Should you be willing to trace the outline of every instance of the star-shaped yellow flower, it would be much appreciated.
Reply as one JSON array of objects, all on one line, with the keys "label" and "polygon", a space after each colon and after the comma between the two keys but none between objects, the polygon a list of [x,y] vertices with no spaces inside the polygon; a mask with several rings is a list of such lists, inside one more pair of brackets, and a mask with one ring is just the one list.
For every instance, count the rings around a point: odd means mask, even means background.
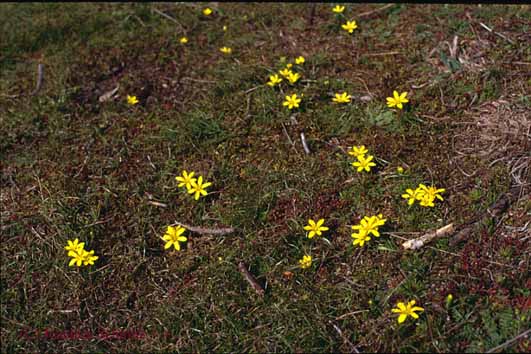
[{"label": "star-shaped yellow flower", "polygon": [[309,268],[311,266],[312,262],[312,257],[309,255],[304,255],[303,257],[299,262],[301,269]]},{"label": "star-shaped yellow flower", "polygon": [[267,82],[267,86],[268,85],[272,87],[282,82],[282,78],[281,78],[277,75],[279,74],[269,75],[269,82]]},{"label": "star-shaped yellow flower", "polygon": [[353,233],[350,235],[354,238],[353,243],[354,246],[358,245],[361,247],[363,247],[364,243],[370,240],[372,238],[367,234],[365,234],[361,232],[357,233]]},{"label": "star-shaped yellow flower", "polygon": [[299,65],[303,64],[305,62],[305,58],[302,56],[300,56],[296,58],[295,61],[296,64]]},{"label": "star-shaped yellow flower", "polygon": [[442,189],[438,189],[434,186],[427,187],[423,184],[419,184],[419,189],[421,193],[420,199],[420,204],[421,206],[425,206],[434,207],[434,203],[433,203],[436,198],[442,201],[444,201],[442,197],[439,193],[445,192],[445,189],[441,188]]},{"label": "star-shaped yellow flower", "polygon": [[179,187],[183,187],[184,185],[188,191],[192,187],[192,183],[196,181],[196,178],[193,177],[195,173],[196,172],[192,172],[188,173],[185,169],[184,171],[183,169],[182,176],[178,176],[174,178],[179,182],[178,188]]},{"label": "star-shaped yellow flower", "polygon": [[187,240],[186,236],[182,236],[182,233],[186,230],[183,227],[178,225],[177,227],[169,226],[168,225],[167,230],[165,234],[162,238],[166,243],[164,248],[167,249],[171,247],[173,245],[175,249],[175,250],[180,251],[181,247],[179,242],[186,242]]},{"label": "star-shaped yellow flower", "polygon": [[368,151],[364,145],[360,146],[353,146],[349,152],[347,153],[357,158],[359,156],[365,156],[365,155]]},{"label": "star-shaped yellow flower", "polygon": [[223,46],[225,47],[221,47],[220,50],[222,53],[226,54],[230,54],[232,53],[232,49],[229,47]]},{"label": "star-shaped yellow flower", "polygon": [[298,99],[297,94],[294,94],[290,96],[285,96],[286,100],[286,101],[283,102],[283,106],[287,106],[290,110],[294,108],[298,108],[301,101],[301,98],[299,98]]},{"label": "star-shaped yellow flower", "polygon": [[408,92],[404,92],[400,94],[395,90],[393,92],[393,97],[387,97],[387,106],[391,108],[395,106],[400,109],[404,108],[403,107],[403,103],[405,103],[410,102],[406,99],[407,93]]},{"label": "star-shaped yellow flower", "polygon": [[307,231],[309,231],[308,236],[308,238],[312,239],[315,235],[320,236],[321,236],[322,232],[325,231],[329,230],[329,228],[325,226],[321,226],[323,225],[325,220],[323,219],[319,219],[316,224],[315,220],[309,219],[308,221],[308,225],[303,228]]},{"label": "star-shaped yellow flower", "polygon": [[341,13],[345,10],[345,6],[336,5],[332,10],[334,13]]},{"label": "star-shaped yellow flower", "polygon": [[291,84],[292,84],[296,83],[299,79],[301,74],[297,73],[290,72],[288,76],[288,79]]},{"label": "star-shaped yellow flower", "polygon": [[332,100],[333,102],[338,103],[347,103],[351,102],[351,96],[349,95],[345,92],[341,93],[343,94],[336,93],[334,98]]},{"label": "star-shaped yellow flower", "polygon": [[188,38],[186,37],[181,37],[180,39],[180,43],[183,44],[189,43],[188,42]]},{"label": "star-shaped yellow flower", "polygon": [[[370,216],[372,217],[365,216],[360,222],[360,224],[352,226],[352,230],[358,230],[359,235],[369,235],[371,234],[377,237],[381,236],[377,228],[385,224],[386,219],[381,218],[381,214],[377,216]],[[351,235],[355,238],[354,234]]]},{"label": "star-shaped yellow flower", "polygon": [[133,105],[137,104],[139,102],[136,96],[133,96],[127,95],[127,100],[128,104]]},{"label": "star-shaped yellow flower", "polygon": [[343,23],[342,28],[350,33],[353,33],[353,30],[357,28],[358,27],[356,23],[356,21],[352,20],[354,21],[347,21],[344,25]]},{"label": "star-shaped yellow flower", "polygon": [[88,265],[94,265],[94,261],[95,261],[100,258],[98,256],[94,256],[94,250],[92,250],[88,252],[83,250],[83,265],[87,266]]},{"label": "star-shaped yellow flower", "polygon": [[287,67],[284,69],[279,71],[279,72],[284,78],[288,78],[289,76],[290,75],[294,73],[289,69],[291,68]]},{"label": "star-shaped yellow flower", "polygon": [[195,193],[194,197],[196,201],[197,200],[199,199],[200,195],[205,196],[208,194],[205,188],[209,186],[213,183],[209,182],[203,183],[203,177],[201,176],[200,175],[197,181],[192,181],[191,184],[191,188],[187,190],[190,195]]},{"label": "star-shaped yellow flower", "polygon": [[406,193],[401,196],[402,198],[407,199],[408,199],[408,205],[412,205],[416,200],[421,200],[422,196],[423,196],[423,192],[422,190],[418,188],[414,190],[409,188],[407,190],[406,188]]},{"label": "star-shaped yellow flower", "polygon": [[66,247],[65,245],[65,250],[70,251],[78,252],[84,248],[85,243],[83,242],[79,243],[79,241],[77,238],[73,241],[69,240],[67,241],[68,245]]},{"label": "star-shaped yellow flower", "polygon": [[211,15],[213,11],[211,10],[213,9],[208,8],[204,8],[206,9],[202,9],[204,10],[202,11],[205,16],[207,16]]},{"label": "star-shaped yellow flower", "polygon": [[370,172],[371,167],[376,166],[376,165],[373,161],[372,163],[373,157],[374,156],[370,155],[369,154],[366,158],[364,155],[356,156],[358,161],[352,162],[352,166],[357,168],[357,172],[360,172],[364,170],[368,172]]},{"label": "star-shaped yellow flower", "polygon": [[398,307],[392,309],[391,311],[394,313],[398,313],[399,315],[398,319],[397,319],[399,324],[404,322],[409,315],[415,319],[419,318],[418,314],[415,313],[415,311],[424,311],[423,307],[414,306],[416,302],[415,300],[410,300],[406,306],[406,304],[402,302],[398,302],[396,306]]}]

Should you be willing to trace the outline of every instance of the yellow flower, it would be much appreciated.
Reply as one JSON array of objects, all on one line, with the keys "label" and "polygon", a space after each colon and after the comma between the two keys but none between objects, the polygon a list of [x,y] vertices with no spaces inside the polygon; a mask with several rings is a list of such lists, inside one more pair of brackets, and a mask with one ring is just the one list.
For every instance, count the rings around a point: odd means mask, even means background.
[{"label": "yellow flower", "polygon": [[357,158],[359,156],[364,156],[368,151],[364,145],[360,146],[354,146],[350,149],[352,150],[347,153]]},{"label": "yellow flower", "polygon": [[447,295],[445,304],[447,308],[451,305],[451,303],[453,300],[453,296],[451,293]]},{"label": "yellow flower", "polygon": [[167,249],[171,247],[173,245],[176,250],[180,251],[181,247],[179,242],[183,242],[187,241],[187,239],[184,235],[183,237],[182,234],[185,230],[183,227],[178,225],[177,227],[169,226],[168,225],[167,230],[165,234],[162,238],[166,243],[164,248]]},{"label": "yellow flower", "polygon": [[82,265],[83,261],[85,261],[84,252],[86,252],[86,251],[82,249],[78,251],[70,251],[68,254],[68,256],[72,257],[72,258],[69,263],[69,266],[73,266],[74,264],[79,267]]},{"label": "yellow flower", "polygon": [[224,25],[223,27],[223,31],[225,31],[226,32],[228,28],[227,25]]},{"label": "yellow flower", "polygon": [[345,10],[345,6],[336,5],[332,10],[334,13],[341,13]]},{"label": "yellow flower", "polygon": [[181,37],[180,39],[180,43],[183,44],[189,43],[188,42],[188,38],[186,37]]},{"label": "yellow flower", "polygon": [[79,243],[79,239],[78,241],[77,237],[74,241],[68,240],[68,244],[69,245],[65,246],[65,250],[69,251],[80,252],[83,248],[84,250],[84,242]]},{"label": "yellow flower", "polygon": [[357,28],[357,26],[356,21],[352,20],[354,21],[347,21],[344,25],[343,23],[342,28],[350,33],[353,33],[353,30]]},{"label": "yellow flower", "polygon": [[353,243],[354,246],[358,245],[361,247],[363,247],[364,243],[370,240],[371,239],[369,235],[362,232],[358,232],[360,233],[353,233],[350,235],[354,238]]},{"label": "yellow flower", "polygon": [[209,8],[205,8],[204,10],[203,8],[203,13],[206,17],[207,16],[211,15],[213,11]]},{"label": "yellow flower", "polygon": [[137,104],[139,102],[136,96],[131,96],[127,95],[127,100],[128,104],[133,105]]},{"label": "yellow flower", "polygon": [[302,56],[300,56],[295,59],[295,63],[299,65],[304,63],[305,62],[305,58]]},{"label": "yellow flower", "polygon": [[307,231],[309,231],[308,236],[308,238],[312,238],[316,235],[321,236],[322,232],[325,231],[329,230],[329,228],[325,226],[322,226],[324,222],[324,219],[319,219],[316,224],[315,220],[309,219],[308,223],[309,224],[303,228]]},{"label": "yellow flower", "polygon": [[408,199],[408,205],[412,205],[416,200],[421,200],[423,195],[423,191],[420,189],[418,188],[414,190],[410,189],[406,189],[406,193],[404,194],[402,194],[402,198],[407,199]]},{"label": "yellow flower", "polygon": [[404,168],[400,166],[396,168],[396,170],[398,174],[403,174],[404,172]]},{"label": "yellow flower", "polygon": [[183,170],[182,175],[183,176],[179,176],[175,177],[176,180],[180,182],[178,186],[178,187],[182,187],[185,186],[187,190],[190,190],[192,186],[192,183],[196,181],[196,178],[193,178],[195,172],[191,172],[188,174],[186,170]]},{"label": "yellow flower", "polygon": [[442,196],[438,193],[442,193],[446,190],[442,188],[438,189],[434,186],[427,187],[423,184],[419,184],[418,190],[419,188],[422,192],[422,195],[420,200],[420,204],[421,206],[425,206],[434,207],[434,203],[433,203],[436,198],[442,201],[444,201],[443,200]]},{"label": "yellow flower", "polygon": [[416,319],[420,316],[414,312],[417,311],[424,311],[423,307],[414,306],[416,302],[415,300],[411,300],[413,301],[409,301],[407,305],[406,304],[402,302],[398,302],[396,306],[398,306],[390,311],[394,313],[399,313],[398,322],[399,324],[404,322],[409,315],[415,319]]},{"label": "yellow flower", "polygon": [[296,83],[299,79],[301,74],[297,73],[290,72],[288,76],[288,79],[291,84],[292,84]]},{"label": "yellow flower", "polygon": [[[372,217],[365,216],[360,222],[360,224],[350,227],[354,230],[358,230],[359,235],[365,236],[372,234],[377,237],[381,236],[378,230],[378,227],[384,225],[387,219],[383,219],[381,213],[377,216],[370,216]],[[357,234],[353,233],[351,237],[362,237],[360,236],[354,236]]]},{"label": "yellow flower", "polygon": [[338,103],[346,103],[351,102],[351,96],[349,95],[345,92],[341,93],[343,94],[336,93],[335,96],[336,97],[332,99],[333,102]]},{"label": "yellow flower", "polygon": [[393,97],[387,97],[387,106],[391,108],[395,106],[400,109],[404,108],[403,107],[403,103],[405,103],[410,102],[406,99],[407,93],[408,92],[404,92],[399,95],[399,94],[395,89],[393,92]]},{"label": "yellow flower", "polygon": [[270,75],[269,78],[270,81],[266,84],[272,87],[275,86],[275,85],[280,83],[283,80],[276,74],[272,75]]},{"label": "yellow flower", "polygon": [[288,63],[286,66],[287,69],[291,69],[293,66],[293,64],[292,63]]},{"label": "yellow flower", "polygon": [[372,155],[368,155],[367,157],[360,155],[361,156],[357,156],[358,161],[352,162],[352,166],[357,168],[357,172],[360,172],[364,170],[368,172],[370,172],[370,168],[377,165],[375,163],[370,161],[374,158],[373,157]]},{"label": "yellow flower", "polygon": [[206,190],[206,187],[210,186],[212,183],[209,182],[203,183],[203,177],[201,176],[196,180],[198,181],[192,181],[191,184],[191,188],[187,190],[189,194],[195,194],[194,198],[197,200],[199,199],[200,195],[206,196],[208,194]]},{"label": "yellow flower", "polygon": [[292,96],[285,96],[286,100],[286,101],[283,102],[283,106],[287,106],[289,109],[298,108],[301,101],[301,99],[297,97],[297,94],[293,94]]},{"label": "yellow flower", "polygon": [[83,265],[87,266],[88,265],[94,265],[94,261],[95,261],[99,258],[98,256],[94,256],[94,250],[92,250],[88,252],[83,250]]},{"label": "yellow flower", "polygon": [[288,67],[284,69],[279,71],[279,72],[283,77],[288,78],[289,76],[289,75],[293,74],[291,70]]},{"label": "yellow flower", "polygon": [[230,54],[232,53],[232,49],[229,47],[223,46],[225,47],[220,48],[220,51],[225,54]]},{"label": "yellow flower", "polygon": [[301,269],[309,268],[311,266],[312,262],[312,257],[308,255],[304,255],[302,259],[299,260],[299,262]]}]

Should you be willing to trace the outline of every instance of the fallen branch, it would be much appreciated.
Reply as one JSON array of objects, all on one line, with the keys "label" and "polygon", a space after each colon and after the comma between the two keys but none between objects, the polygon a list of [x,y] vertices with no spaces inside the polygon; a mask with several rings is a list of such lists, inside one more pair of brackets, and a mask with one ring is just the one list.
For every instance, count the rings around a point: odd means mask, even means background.
[{"label": "fallen branch", "polygon": [[105,93],[98,98],[99,103],[100,102],[104,102],[109,100],[118,92],[119,88],[119,83],[115,88]]},{"label": "fallen branch", "polygon": [[306,154],[310,154],[311,152],[307,144],[306,139],[304,133],[305,132],[300,132],[301,140],[304,150]]},{"label": "fallen branch", "polygon": [[521,333],[515,337],[491,349],[485,352],[488,353],[492,353],[496,351],[504,348],[520,339],[525,337],[530,334],[531,334],[531,329],[527,329],[527,330]]},{"label": "fallen branch", "polygon": [[36,86],[34,90],[30,95],[31,96],[33,96],[37,94],[40,90],[42,85],[43,79],[43,64],[38,64],[38,74]]},{"label": "fallen branch", "polygon": [[254,277],[248,270],[246,266],[243,262],[238,263],[238,268],[246,280],[252,287],[257,293],[259,296],[263,296],[265,292],[264,290]]},{"label": "fallen branch", "polygon": [[148,205],[149,204],[160,207],[165,208],[167,208],[167,204],[162,203],[155,201],[148,201]]},{"label": "fallen branch", "polygon": [[375,13],[377,13],[389,8],[395,5],[396,4],[388,4],[384,6],[374,10],[362,13],[356,16],[359,18],[366,17],[371,15]]},{"label": "fallen branch", "polygon": [[510,39],[504,35],[498,32],[494,31],[486,25],[481,22],[479,22],[480,26],[487,30],[488,31],[495,34],[504,39],[508,41],[509,43],[514,44],[514,42]]},{"label": "fallen branch", "polygon": [[455,229],[453,222],[443,227],[431,232],[425,234],[418,238],[412,239],[405,242],[401,245],[405,248],[403,249],[408,249],[413,250],[418,249],[422,247],[426,244],[437,238],[443,237],[453,233]]},{"label": "fallen branch", "polygon": [[217,228],[219,229],[211,228],[195,227],[183,223],[177,222],[176,222],[171,226],[175,225],[179,225],[190,231],[195,232],[200,234],[221,235],[232,233],[236,230],[235,229],[231,227],[227,228]]}]

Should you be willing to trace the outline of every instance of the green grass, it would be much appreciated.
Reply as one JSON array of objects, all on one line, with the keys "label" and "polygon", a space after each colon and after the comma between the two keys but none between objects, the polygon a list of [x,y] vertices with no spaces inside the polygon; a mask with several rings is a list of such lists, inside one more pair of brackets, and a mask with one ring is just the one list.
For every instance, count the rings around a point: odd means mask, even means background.
[{"label": "green grass", "polygon": [[[345,19],[356,18],[359,28],[348,36],[326,4],[219,4],[210,18],[200,14],[204,4],[6,4],[0,5],[3,39],[0,43],[0,62],[1,256],[0,300],[2,352],[56,352],[68,347],[78,351],[278,352],[334,352],[367,351],[420,352],[485,351],[508,341],[529,327],[529,239],[506,227],[521,228],[529,218],[530,205],[523,199],[511,207],[499,225],[480,225],[459,245],[444,237],[417,251],[403,251],[401,238],[410,238],[453,222],[462,223],[483,212],[512,186],[508,168],[471,154],[455,155],[456,143],[473,114],[500,98],[529,108],[528,77],[521,72],[526,67],[512,62],[529,62],[531,53],[524,43],[530,17],[523,6],[396,5],[361,19],[355,15],[376,9],[377,5],[347,5]],[[167,251],[161,238],[167,226],[176,222],[203,227],[234,227],[236,232],[219,237],[186,232],[188,240],[180,252]],[[446,42],[458,34],[462,48],[470,48],[478,33],[483,41],[481,70],[473,70],[450,58]],[[351,228],[365,216],[380,213],[388,220],[380,237],[374,237],[362,248],[352,246]],[[401,194],[421,183],[446,188],[444,199],[433,208],[407,205]],[[267,77],[301,54],[306,58],[298,84],[272,88],[265,85]],[[194,171],[212,183],[208,196],[196,201],[174,181],[183,169]],[[64,246],[77,237],[100,257],[92,267],[69,267]],[[351,165],[353,158],[345,153],[353,145],[365,145],[378,163],[370,173],[359,174]],[[398,301],[414,300],[426,310],[418,320],[399,325],[391,311]],[[306,239],[303,228],[309,219],[324,218],[330,229],[323,238]],[[388,109],[384,101],[394,90],[409,91],[410,102],[402,112]],[[259,298],[237,269],[242,260],[266,291]],[[281,104],[286,94],[305,94],[300,109],[290,112]],[[138,331],[138,338],[95,339],[104,332]],[[35,88],[37,63],[44,64],[44,84],[36,96],[27,96]],[[504,351],[529,351],[529,338],[506,345]],[[351,104],[332,104],[333,94],[345,91],[353,96]],[[513,40],[513,44],[482,29],[475,21],[483,22]],[[101,103],[98,98],[119,84],[118,98]],[[51,338],[69,331],[85,332],[89,338]],[[314,264],[302,271],[297,260],[310,253]],[[299,137],[303,130],[312,153],[306,156]],[[141,103],[128,107],[125,96],[136,95]],[[218,48],[232,46],[233,54],[225,57]],[[179,25],[156,13],[155,7],[175,19]],[[455,297],[449,307],[444,303],[449,292]],[[178,42],[183,35],[190,39],[185,46]]]}]

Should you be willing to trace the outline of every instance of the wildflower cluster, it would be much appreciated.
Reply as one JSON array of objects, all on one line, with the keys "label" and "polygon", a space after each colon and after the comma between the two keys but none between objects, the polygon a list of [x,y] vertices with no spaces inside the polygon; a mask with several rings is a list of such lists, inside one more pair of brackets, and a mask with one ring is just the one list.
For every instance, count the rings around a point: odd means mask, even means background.
[{"label": "wildflower cluster", "polygon": [[363,146],[355,146],[347,153],[353,156],[358,160],[351,163],[353,167],[357,168],[357,172],[360,172],[364,170],[369,173],[371,168],[377,165],[373,162],[374,156],[370,155],[366,155],[369,151]]},{"label": "wildflower cluster", "polygon": [[439,194],[445,192],[444,188],[439,189],[434,186],[430,186],[428,187],[423,184],[419,184],[419,186],[415,190],[411,189],[406,189],[406,193],[401,195],[403,199],[408,199],[408,205],[412,205],[415,201],[419,201],[419,205],[426,207],[434,207],[434,202],[436,198],[443,201],[443,197]]},{"label": "wildflower cluster", "polygon": [[74,264],[78,267],[82,265],[86,266],[89,265],[93,265],[95,261],[100,257],[94,255],[94,250],[88,251],[84,250],[85,243],[80,241],[76,238],[74,241],[68,240],[68,244],[64,247],[68,252],[68,256],[73,258],[69,261],[69,266],[73,266]]},{"label": "wildflower cluster", "polygon": [[352,229],[358,231],[351,234],[353,241],[353,246],[359,245],[361,248],[364,244],[364,243],[370,240],[370,235],[377,237],[381,236],[378,230],[379,227],[384,225],[387,219],[384,219],[382,214],[371,216],[366,216],[362,219],[358,225],[352,226]]},{"label": "wildflower cluster", "polygon": [[[308,219],[308,225],[304,226],[304,230],[308,231],[307,238],[311,239],[315,236],[321,236],[323,231],[327,231],[330,229],[324,225],[325,220],[320,218],[317,222],[312,219]],[[299,260],[299,262],[301,269],[310,268],[312,261],[312,257],[309,255],[304,255],[302,259]]]},{"label": "wildflower cluster", "polygon": [[203,178],[201,175],[197,178],[193,177],[195,174],[195,172],[191,172],[189,173],[185,170],[183,170],[182,175],[174,178],[179,182],[178,187],[186,187],[188,194],[194,194],[194,199],[198,200],[200,196],[205,196],[208,194],[206,188],[212,184],[211,182],[203,182]]}]

